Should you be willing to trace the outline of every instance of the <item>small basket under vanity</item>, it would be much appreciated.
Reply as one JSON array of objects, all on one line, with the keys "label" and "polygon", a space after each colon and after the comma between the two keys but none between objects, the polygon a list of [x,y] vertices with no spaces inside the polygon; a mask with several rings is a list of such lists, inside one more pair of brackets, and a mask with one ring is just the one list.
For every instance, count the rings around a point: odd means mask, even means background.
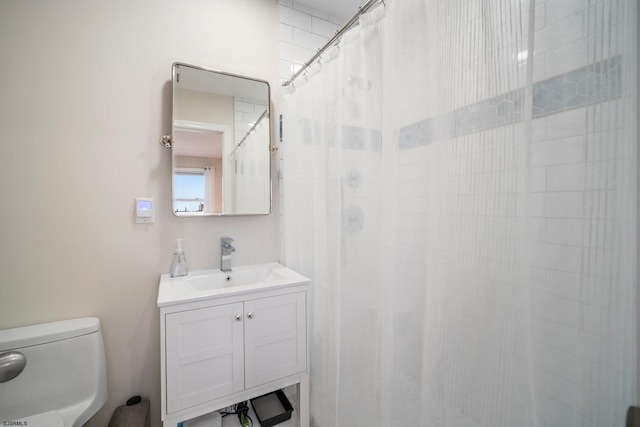
[{"label": "small basket under vanity", "polygon": [[290,419],[293,411],[293,407],[282,390],[278,390],[250,400],[260,426],[263,427],[271,427],[281,423]]}]

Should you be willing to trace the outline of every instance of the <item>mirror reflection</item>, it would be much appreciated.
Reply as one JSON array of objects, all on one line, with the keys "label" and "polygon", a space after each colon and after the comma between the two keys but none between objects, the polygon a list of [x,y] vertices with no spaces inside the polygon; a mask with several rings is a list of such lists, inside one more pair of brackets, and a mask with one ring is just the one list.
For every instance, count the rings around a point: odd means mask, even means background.
[{"label": "mirror reflection", "polygon": [[173,68],[173,115],[172,136],[173,170],[173,212],[179,216],[267,214],[271,212],[271,201],[269,87],[268,82],[179,63],[174,63]]}]

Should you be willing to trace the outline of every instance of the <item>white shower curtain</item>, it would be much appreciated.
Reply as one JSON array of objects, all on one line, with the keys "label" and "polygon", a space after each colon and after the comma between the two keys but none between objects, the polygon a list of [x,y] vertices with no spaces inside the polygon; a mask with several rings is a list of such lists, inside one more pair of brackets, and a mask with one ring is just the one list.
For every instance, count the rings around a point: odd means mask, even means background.
[{"label": "white shower curtain", "polygon": [[235,199],[237,212],[250,213],[260,213],[269,209],[271,196],[269,178],[269,157],[264,155],[269,148],[268,143],[269,127],[263,125],[257,127],[235,151]]},{"label": "white shower curtain", "polygon": [[623,426],[626,408],[637,401],[636,302],[636,31],[636,6],[633,0],[514,1],[510,0],[389,0],[369,13],[291,87],[283,90],[283,150],[284,248],[287,264],[312,278],[311,320],[311,413],[313,426]]}]

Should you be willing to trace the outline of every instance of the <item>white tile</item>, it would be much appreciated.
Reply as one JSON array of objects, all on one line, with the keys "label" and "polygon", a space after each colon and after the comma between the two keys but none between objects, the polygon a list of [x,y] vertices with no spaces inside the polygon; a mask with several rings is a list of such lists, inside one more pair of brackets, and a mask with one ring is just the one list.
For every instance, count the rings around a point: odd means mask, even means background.
[{"label": "white tile", "polygon": [[555,140],[551,142],[551,152],[548,159],[550,164],[567,164],[584,162],[586,159],[586,144],[585,137],[581,136],[573,137]]},{"label": "white tile", "polygon": [[582,308],[583,324],[584,331],[590,332],[598,336],[606,336],[608,332],[608,326],[609,322],[608,315],[608,309],[603,307],[598,307],[585,304]]},{"label": "white tile", "polygon": [[578,274],[564,271],[552,270],[547,270],[547,282],[546,293],[563,298],[570,299],[576,301],[580,301],[581,293],[581,276]]},{"label": "white tile", "polygon": [[[601,362],[603,357],[603,341],[602,337],[585,331],[582,331],[581,337],[582,341],[582,347],[581,354],[584,358],[586,360],[593,362]],[[585,376],[585,383],[587,379]]]},{"label": "white tile", "polygon": [[[532,193],[530,196],[530,211],[531,209],[530,215],[533,217],[547,217],[547,193]],[[524,215],[526,213],[520,213],[520,215]]]},{"label": "white tile", "polygon": [[599,60],[603,59],[624,53],[624,49],[628,47],[628,43],[625,37],[628,37],[628,32],[623,30],[620,26],[614,26],[612,30],[614,32],[609,36],[608,32],[603,32],[599,30],[589,29],[590,33],[588,37],[588,44],[591,57]]},{"label": "white tile", "polygon": [[342,17],[344,16],[338,16],[333,14],[329,14],[328,18],[328,22],[329,21],[341,27],[350,19],[352,15],[350,16]]},{"label": "white tile", "polygon": [[[520,337],[528,337],[529,333],[531,333],[531,337],[536,343],[543,344],[545,341],[547,320],[536,316],[527,317],[523,316],[513,319],[514,334]],[[484,326],[480,325],[480,329]]]},{"label": "white tile", "polygon": [[585,37],[585,22],[586,20],[584,12],[580,12],[574,14],[554,23],[535,33],[534,38],[534,54],[544,54],[552,51],[558,48],[559,44],[568,44]]},{"label": "white tile", "polygon": [[287,24],[293,27],[298,28],[304,29],[310,32],[311,28],[311,15],[308,14],[283,5],[279,5],[279,19],[281,23]]},{"label": "white tile", "polygon": [[590,305],[596,306],[607,307],[609,300],[609,292],[611,291],[612,285],[609,280],[605,278],[586,276],[583,280],[584,283],[582,287],[581,296],[582,303],[583,302]]},{"label": "white tile", "polygon": [[254,113],[255,111],[254,104],[245,102],[236,102],[235,105],[235,109],[238,111],[250,113]]},{"label": "white tile", "polygon": [[586,144],[588,146],[587,150],[587,161],[614,159],[623,157],[625,153],[620,148],[617,130],[606,130],[601,132],[594,132],[590,134]]},{"label": "white tile", "polygon": [[611,257],[606,255],[603,249],[590,247],[585,254],[585,262],[586,264],[585,269],[589,274],[598,275],[605,278],[611,271],[612,265],[616,260]]},{"label": "white tile", "polygon": [[586,142],[584,136],[576,136],[572,137],[540,142],[532,144],[532,166],[543,166],[578,163],[584,162],[586,158]]},{"label": "white tile", "polygon": [[583,218],[584,214],[584,207],[585,195],[581,192],[556,192],[552,193],[547,193],[545,200],[546,216],[550,218]]},{"label": "white tile", "polygon": [[282,78],[287,79],[291,77],[294,73],[294,63],[290,61],[282,60],[282,58],[279,62],[279,77]]},{"label": "white tile", "polygon": [[571,408],[547,396],[543,395],[540,400],[541,417],[544,422],[544,427],[555,427],[577,425],[583,425],[581,424],[576,424],[576,417]]},{"label": "white tile", "polygon": [[531,137],[532,143],[542,142],[546,140],[546,120],[543,116],[542,118],[533,119],[531,123],[532,123],[531,133],[532,139]]},{"label": "white tile", "polygon": [[428,199],[422,198],[407,198],[403,204],[399,207],[399,212],[406,213],[423,213],[428,212],[429,205],[428,203]]},{"label": "white tile", "polygon": [[539,292],[545,292],[547,271],[546,269],[526,266],[524,271],[527,273],[520,273],[529,275],[529,280],[533,289]]},{"label": "white tile", "polygon": [[409,181],[414,181],[419,180],[428,179],[429,171],[425,168],[423,163],[414,163],[406,165],[398,172],[398,177],[402,182]]},{"label": "white tile", "polygon": [[579,303],[575,301],[565,299],[546,294],[532,293],[532,310],[535,315],[548,320],[570,326],[577,327],[580,323],[581,312]]},{"label": "white tile", "polygon": [[396,191],[398,198],[407,197],[424,197],[428,195],[429,191],[429,183],[424,180],[419,180],[415,181],[411,181],[404,183],[399,187]]},{"label": "white tile", "polygon": [[589,132],[597,132],[608,129],[622,128],[624,115],[619,113],[624,110],[624,101],[610,101],[605,102],[599,103],[589,108],[588,112],[588,116],[590,120],[589,127]]},{"label": "white tile", "polygon": [[577,356],[581,355],[584,350],[584,331],[578,328],[565,325],[555,322],[547,321],[546,337],[547,343],[551,346]]},{"label": "white tile", "polygon": [[264,111],[264,107],[257,106],[254,104],[254,111],[250,112],[242,112],[242,117],[236,117],[236,123],[238,121],[250,124],[252,126],[260,117]]},{"label": "white tile", "polygon": [[531,191],[536,192],[541,192],[546,190],[546,168],[531,168]]},{"label": "white tile", "polygon": [[316,34],[321,35],[328,38],[328,39],[334,36],[337,31],[342,27],[329,21],[316,17],[312,17],[312,27],[311,31]]},{"label": "white tile", "polygon": [[552,114],[546,117],[546,137],[548,140],[565,138],[581,135],[585,135],[587,130],[587,112],[585,108],[579,108],[555,114]]},{"label": "white tile", "polygon": [[578,247],[537,242],[532,244],[531,261],[533,266],[550,269],[577,273],[581,272],[582,248]]},{"label": "white tile", "polygon": [[315,53],[315,51],[291,44],[283,42],[280,42],[280,55],[281,59],[293,62],[300,63],[304,63],[310,59]]},{"label": "white tile", "polygon": [[540,218],[532,217],[529,223],[531,230],[531,240],[535,242],[542,242],[546,241],[546,234],[547,236],[546,228],[546,218]]},{"label": "white tile", "polygon": [[295,9],[302,12],[312,16],[318,17],[324,19],[328,19],[329,17],[329,13],[306,5],[301,3],[295,2],[294,1],[293,8]]},{"label": "white tile", "polygon": [[546,18],[547,24],[553,24],[577,13],[586,9],[587,3],[583,0],[565,0],[559,1],[555,0],[546,3]]},{"label": "white tile", "polygon": [[534,54],[533,73],[533,83],[537,83],[546,79],[546,52],[541,54]]},{"label": "white tile", "polygon": [[546,12],[547,8],[546,2],[540,4],[536,4],[535,9],[535,32],[539,31],[547,26]]},{"label": "white tile", "polygon": [[547,187],[548,191],[580,191],[585,189],[586,185],[586,163],[580,163],[578,164],[567,165],[549,166],[547,169]]},{"label": "white tile", "polygon": [[326,43],[327,39],[326,37],[318,35],[302,29],[294,28],[293,31],[293,44],[304,48],[309,49],[316,51],[322,47]]},{"label": "white tile", "polygon": [[546,239],[547,242],[567,245],[572,245],[579,246],[583,245],[583,237],[584,221],[581,219],[563,219],[551,218],[547,220]]},{"label": "white tile", "polygon": [[[573,408],[577,411],[581,412],[583,405],[582,387],[574,382],[555,374],[547,373],[545,380],[546,380],[546,392],[549,396],[558,401]],[[579,359],[576,359],[577,364],[572,366],[567,367],[575,369],[577,368],[582,369]]]},{"label": "white tile", "polygon": [[533,142],[531,145],[531,163],[534,168],[536,167],[545,166],[549,163],[547,160],[549,148],[547,142]]},{"label": "white tile", "polygon": [[289,25],[281,23],[279,25],[279,41],[281,41],[289,43],[293,43],[293,27]]},{"label": "white tile", "polygon": [[587,38],[581,38],[570,42],[557,44],[545,54],[545,78],[552,78],[583,67],[589,63],[589,56],[593,54],[589,50],[589,43]]}]

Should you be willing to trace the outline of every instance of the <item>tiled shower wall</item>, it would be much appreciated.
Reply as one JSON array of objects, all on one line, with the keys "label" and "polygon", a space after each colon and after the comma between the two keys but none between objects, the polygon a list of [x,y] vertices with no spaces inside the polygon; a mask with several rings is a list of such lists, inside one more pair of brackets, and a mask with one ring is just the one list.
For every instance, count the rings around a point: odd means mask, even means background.
[{"label": "tiled shower wall", "polygon": [[295,2],[291,0],[279,0],[279,9],[280,70],[279,75],[282,83],[288,79],[324,45],[346,21],[340,18]]},{"label": "tiled shower wall", "polygon": [[[603,389],[599,381],[603,373],[601,344],[607,335],[609,291],[612,267],[599,245],[612,245],[601,241],[605,222],[608,227],[619,225],[620,218],[611,218],[606,199],[598,195],[604,189],[612,188],[616,179],[614,162],[626,153],[616,152],[616,138],[622,135],[623,110],[621,68],[625,59],[622,55],[622,13],[603,7],[601,2],[536,0],[530,171],[531,276],[532,332],[534,369],[545,426],[565,426],[576,422],[574,408],[583,425],[593,425],[616,391]],[[504,172],[493,142],[503,140],[506,125],[514,125],[514,135],[521,135],[520,117],[524,100],[522,89],[514,90],[455,109],[444,120],[453,125],[448,133],[455,137],[448,143],[452,152],[448,171],[454,180],[473,183],[488,177],[487,184]],[[430,150],[435,150],[437,118],[412,118],[400,130],[400,198],[401,250],[398,257],[411,264],[420,265],[428,255],[422,241],[410,237],[416,230],[406,225],[428,223],[431,217],[430,193],[446,183],[440,182],[429,188],[423,184],[431,179]],[[486,229],[462,229],[467,244],[492,236],[486,232],[499,220],[498,230],[510,218],[488,211],[489,206],[478,205],[477,200],[509,200],[504,187],[487,187],[490,191],[481,195],[452,183],[457,199],[450,205],[460,215],[481,211],[477,224],[489,224]],[[496,246],[485,240],[486,253],[472,254],[478,262],[506,259]],[[481,367],[467,375],[467,387],[483,377]],[[460,298],[474,300],[472,289],[461,289]],[[469,158],[476,156],[484,151],[484,161],[471,163]],[[450,247],[468,255],[469,248],[456,248],[455,239]],[[473,414],[473,399],[469,399],[466,410]],[[504,301],[496,301],[494,309],[499,310]],[[601,43],[593,33],[598,33],[606,40]],[[503,284],[488,282],[499,288]],[[487,302],[477,300],[478,307]],[[478,277],[481,284],[487,277]],[[415,324],[417,334],[421,325]]]},{"label": "tiled shower wall", "polygon": [[[291,0],[279,0],[279,36],[280,68],[279,73],[280,83],[285,82],[307,62],[342,26],[347,20],[330,14],[295,2]],[[282,174],[279,174],[280,201],[280,230],[284,230],[283,221],[283,195]],[[285,258],[285,239],[281,233],[281,251],[280,258],[283,262]],[[282,166],[281,153],[279,160]]]}]

